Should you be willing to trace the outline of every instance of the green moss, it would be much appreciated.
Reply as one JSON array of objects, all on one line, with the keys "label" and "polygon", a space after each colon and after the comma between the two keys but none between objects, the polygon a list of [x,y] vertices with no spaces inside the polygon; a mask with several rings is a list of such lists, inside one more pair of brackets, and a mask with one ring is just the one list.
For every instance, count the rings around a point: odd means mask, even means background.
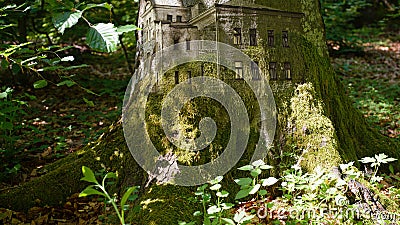
[{"label": "green moss", "polygon": [[337,139],[334,126],[328,117],[326,117],[322,107],[322,103],[320,99],[317,99],[314,89],[311,83],[307,83],[298,86],[296,90],[296,94],[292,97],[290,106],[291,110],[288,126],[288,131],[290,131],[288,144],[292,144],[297,149],[301,151],[300,164],[309,171],[313,171],[318,165],[329,169],[330,167],[336,166],[341,162],[341,158],[338,149]]},{"label": "green moss", "polygon": [[193,201],[194,192],[193,191],[194,187],[183,187],[168,185],[162,185],[160,186],[154,185],[141,196],[139,200],[142,209],[139,213],[131,212],[128,216],[128,220],[135,224],[146,225],[165,225],[178,224],[178,221],[186,221],[184,222],[198,221],[200,217],[194,217],[193,213],[201,208],[199,204]]}]

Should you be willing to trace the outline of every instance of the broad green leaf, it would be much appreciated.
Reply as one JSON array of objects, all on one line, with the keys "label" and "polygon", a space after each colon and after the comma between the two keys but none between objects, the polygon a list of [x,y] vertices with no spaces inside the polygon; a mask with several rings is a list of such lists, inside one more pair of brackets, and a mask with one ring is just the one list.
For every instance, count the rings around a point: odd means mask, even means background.
[{"label": "broad green leaf", "polygon": [[274,177],[270,177],[266,179],[263,179],[262,182],[262,186],[270,186],[275,184],[278,180],[278,179]]},{"label": "broad green leaf", "polygon": [[88,106],[93,107],[94,107],[94,102],[89,100],[84,97],[83,99]]},{"label": "broad green leaf", "polygon": [[216,196],[223,198],[227,197],[229,194],[230,193],[224,190],[220,192],[218,192],[217,191]]},{"label": "broad green leaf", "polygon": [[201,216],[202,214],[202,212],[201,211],[197,211],[193,213],[193,216]]},{"label": "broad green leaf", "polygon": [[263,170],[266,170],[274,168],[272,167],[274,166],[266,165],[261,165],[259,168]]},{"label": "broad green leaf", "polygon": [[12,89],[8,87],[5,91],[0,93],[0,99],[7,98],[8,95],[12,93]]},{"label": "broad green leaf", "polygon": [[31,42],[27,42],[17,45],[11,45],[7,46],[6,50],[2,51],[0,51],[0,55],[3,55],[4,57],[8,57],[14,53],[18,50],[22,50],[21,47],[31,44]]},{"label": "broad green leaf", "polygon": [[236,200],[239,199],[243,198],[248,196],[251,189],[247,188],[245,189],[243,189],[238,192],[235,197]]},{"label": "broad green leaf", "polygon": [[240,170],[247,171],[251,171],[254,167],[251,165],[247,165],[243,166],[237,169]]},{"label": "broad green leaf", "polygon": [[211,225],[211,222],[209,217],[206,217],[203,222],[204,225]]},{"label": "broad green leaf", "polygon": [[0,99],[8,98],[7,97],[7,93],[5,92],[1,92],[0,95]]},{"label": "broad green leaf", "polygon": [[[109,178],[117,178],[116,174],[113,172],[108,172],[104,177],[102,181],[102,185],[105,186],[105,180]],[[111,183],[110,181],[109,183]]]},{"label": "broad green leaf", "polygon": [[251,169],[251,174],[250,172],[251,176],[256,177],[262,173],[260,172],[262,172],[260,168],[256,168],[252,170]]},{"label": "broad green leaf", "polygon": [[208,184],[204,184],[196,189],[198,190],[196,191],[203,192],[208,186]]},{"label": "broad green leaf", "polygon": [[118,38],[118,34],[116,31],[116,29],[112,23],[104,24],[105,23],[100,23],[90,27],[88,32],[86,41],[89,46],[93,49],[103,52],[112,52],[117,50],[117,45],[119,40]]},{"label": "broad green leaf", "polygon": [[74,61],[74,57],[72,56],[68,56],[61,58],[61,61]]},{"label": "broad green leaf", "polygon": [[123,208],[126,202],[132,193],[137,190],[137,187],[129,187],[127,191],[124,194],[121,200],[121,208]]},{"label": "broad green leaf", "polygon": [[81,11],[85,11],[88,10],[92,8],[98,7],[105,8],[109,10],[111,10],[113,6],[111,4],[107,3],[104,3],[100,4],[87,4],[83,10]]},{"label": "broad green leaf", "polygon": [[262,189],[261,191],[260,189],[258,193],[262,196],[266,195],[268,192],[266,190]]},{"label": "broad green leaf", "polygon": [[44,58],[44,56],[36,56],[29,58],[25,60],[21,61],[21,65],[23,65],[29,62],[32,63],[31,61],[32,61],[36,60],[40,58]]},{"label": "broad green leaf", "polygon": [[250,178],[239,178],[234,180],[237,184],[241,186],[250,185],[252,183],[252,179]]},{"label": "broad green leaf", "polygon": [[230,209],[235,206],[233,203],[221,203],[221,205],[222,209],[226,210]]},{"label": "broad green leaf", "polygon": [[253,186],[249,193],[249,195],[253,195],[253,194],[257,193],[257,192],[261,186],[260,184],[255,184],[257,185]]},{"label": "broad green leaf", "polygon": [[124,33],[135,31],[139,29],[137,26],[133,25],[123,25],[125,26],[121,26],[117,28],[117,32],[119,36],[120,35]]},{"label": "broad green leaf", "polygon": [[61,66],[51,66],[49,67],[45,67],[37,70],[38,72],[47,71],[53,71],[58,70],[64,68]]},{"label": "broad green leaf", "polygon": [[34,81],[33,87],[36,89],[42,88],[47,86],[48,84],[49,83],[45,80],[40,80],[35,82]]},{"label": "broad green leaf", "polygon": [[90,195],[99,195],[104,197],[107,196],[103,193],[92,188],[92,186],[88,186],[87,188],[82,191],[79,195],[79,197],[84,197]]},{"label": "broad green leaf", "polygon": [[375,158],[369,157],[365,157],[360,160],[359,161],[365,164],[370,163],[374,163],[375,162]]},{"label": "broad green leaf", "polygon": [[218,207],[214,205],[212,206],[207,209],[207,213],[210,214],[212,214],[217,213],[221,211],[221,208]]},{"label": "broad green leaf", "polygon": [[106,180],[104,179],[113,178],[117,178],[116,174],[113,172],[108,172],[104,177],[103,179]]},{"label": "broad green leaf", "polygon": [[76,84],[74,81],[70,80],[65,80],[57,84],[57,86],[61,86],[66,85],[68,87],[70,87]]},{"label": "broad green leaf", "polygon": [[80,179],[82,180],[98,184],[98,181],[97,181],[93,172],[89,167],[83,166],[82,167],[82,172],[84,176],[84,177]]},{"label": "broad green leaf", "polygon": [[74,11],[72,11],[60,13],[56,14],[53,18],[53,23],[55,27],[59,32],[63,34],[65,30],[65,29],[70,28],[76,24],[78,22],[82,15],[82,12],[78,10]]},{"label": "broad green leaf", "polygon": [[218,184],[218,183],[210,187],[210,190],[217,190],[221,188],[221,184]]},{"label": "broad green leaf", "polygon": [[260,160],[255,161],[251,164],[255,167],[258,167],[262,165],[265,165],[265,162],[264,161],[260,159]]},{"label": "broad green leaf", "polygon": [[377,157],[375,156],[379,162],[384,163],[392,162],[397,160],[397,159],[389,157],[384,154],[379,154],[379,156]]},{"label": "broad green leaf", "polygon": [[5,25],[0,25],[0,30],[10,27],[16,26],[16,24],[9,24]]},{"label": "broad green leaf", "polygon": [[221,218],[221,220],[227,224],[231,225],[235,225],[235,222],[233,220],[226,218]]}]

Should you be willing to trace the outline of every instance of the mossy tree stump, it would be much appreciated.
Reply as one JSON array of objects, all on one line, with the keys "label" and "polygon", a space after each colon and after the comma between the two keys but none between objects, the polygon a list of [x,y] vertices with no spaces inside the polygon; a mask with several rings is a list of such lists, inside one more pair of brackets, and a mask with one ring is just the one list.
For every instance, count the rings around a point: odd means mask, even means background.
[{"label": "mossy tree stump", "polygon": [[[304,77],[304,82],[293,84],[285,94],[277,95],[278,125],[274,149],[268,154],[267,163],[274,165],[285,162],[283,158],[277,159],[284,152],[292,152],[300,157],[300,163],[306,170],[313,170],[317,165],[327,168],[334,166],[342,162],[356,161],[362,157],[383,153],[395,158],[400,158],[399,143],[382,135],[368,125],[361,114],[352,105],[331,66],[325,42],[324,27],[318,0],[288,0],[271,1],[271,7],[281,9],[301,12],[305,14],[302,24],[304,31],[299,48],[304,58],[306,73]],[[198,206],[189,200],[196,187],[181,187],[169,185],[152,185],[144,190],[148,175],[137,164],[131,155],[127,147],[122,129],[122,124],[119,120],[100,139],[69,156],[43,168],[44,175],[17,188],[6,191],[0,195],[0,206],[17,210],[27,210],[34,205],[53,205],[58,204],[74,193],[82,191],[87,184],[81,181],[81,167],[85,165],[95,170],[102,168],[111,171],[118,171],[118,183],[112,188],[117,192],[123,192],[125,187],[135,185],[142,185],[142,190],[139,201],[142,205],[143,209],[139,214],[131,213],[129,217],[136,224],[177,224],[177,220],[188,221],[193,219],[192,214]],[[225,185],[232,185],[226,189],[233,193],[237,188],[232,179],[239,174],[233,169],[225,178]],[[251,153],[245,153],[239,165],[247,164],[251,157]],[[253,148],[255,143],[251,138],[247,148]],[[394,165],[396,170],[400,169],[399,160]],[[154,135],[160,134],[160,130],[154,129]],[[201,109],[203,105],[199,104],[194,108]],[[252,134],[258,139],[256,130]]]}]

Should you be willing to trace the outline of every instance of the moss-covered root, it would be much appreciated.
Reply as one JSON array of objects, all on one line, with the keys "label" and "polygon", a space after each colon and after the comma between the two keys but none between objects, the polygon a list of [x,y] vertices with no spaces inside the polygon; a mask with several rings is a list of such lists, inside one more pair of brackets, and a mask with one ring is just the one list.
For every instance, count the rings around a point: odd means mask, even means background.
[{"label": "moss-covered root", "polygon": [[178,221],[190,222],[199,220],[201,218],[192,216],[194,212],[201,208],[200,204],[193,201],[193,187],[187,187],[168,185],[154,185],[141,195],[140,204],[142,208],[139,213],[131,211],[127,220],[134,224],[145,225],[165,225],[178,224]]},{"label": "moss-covered root", "polygon": [[53,205],[58,204],[64,200],[73,193],[79,192],[85,184],[79,180],[81,172],[80,165],[91,165],[89,155],[84,155],[80,159],[78,155],[74,154],[65,159],[65,164],[53,171],[51,171],[41,177],[26,183],[15,189],[11,189],[7,192],[0,194],[0,207],[7,208],[19,211],[26,211],[30,208],[37,205],[39,206],[44,205]]},{"label": "moss-covered root", "polygon": [[88,183],[79,180],[82,176],[81,169],[83,165],[90,167],[95,171],[104,168],[109,171],[118,171],[118,186],[125,186],[120,183],[131,185],[142,185],[132,181],[142,181],[143,173],[140,167],[134,162],[133,158],[130,154],[125,142],[122,130],[122,126],[119,121],[116,125],[110,127],[110,129],[105,135],[95,142],[88,145],[80,151],[70,155],[67,157],[47,166],[43,170],[47,173],[39,177],[26,183],[15,189],[10,189],[0,194],[0,207],[12,209],[20,211],[26,211],[30,208],[36,205],[40,206],[45,205],[54,205],[59,204],[74,193],[81,192]]}]

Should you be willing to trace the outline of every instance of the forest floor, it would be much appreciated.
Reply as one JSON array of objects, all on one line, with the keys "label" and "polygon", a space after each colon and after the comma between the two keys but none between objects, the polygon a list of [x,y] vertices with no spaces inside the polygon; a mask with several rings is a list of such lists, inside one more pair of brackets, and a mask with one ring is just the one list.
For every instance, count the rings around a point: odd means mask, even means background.
[{"label": "forest floor", "polygon": [[[117,54],[105,59],[99,59],[98,63],[80,71],[74,78],[80,85],[91,90],[98,95],[90,94],[76,85],[71,87],[64,86],[58,87],[54,85],[41,89],[28,88],[21,86],[13,87],[14,91],[13,96],[19,110],[12,115],[15,119],[15,128],[9,135],[11,147],[15,149],[13,155],[6,159],[2,152],[0,156],[5,163],[0,166],[0,192],[9,189],[40,176],[37,172],[38,169],[81,148],[88,143],[97,139],[107,127],[120,117],[124,93],[130,77],[121,56]],[[372,126],[378,128],[381,133],[394,139],[400,140],[400,42],[382,41],[382,42],[365,44],[365,51],[362,56],[348,55],[343,55],[332,58],[332,63],[347,90],[348,95],[353,99],[355,107],[359,108]],[[0,209],[0,223],[23,224],[102,224],[115,220],[110,206],[94,199],[80,198],[75,193],[64,205],[57,207],[34,207],[26,214],[5,209]]]}]

